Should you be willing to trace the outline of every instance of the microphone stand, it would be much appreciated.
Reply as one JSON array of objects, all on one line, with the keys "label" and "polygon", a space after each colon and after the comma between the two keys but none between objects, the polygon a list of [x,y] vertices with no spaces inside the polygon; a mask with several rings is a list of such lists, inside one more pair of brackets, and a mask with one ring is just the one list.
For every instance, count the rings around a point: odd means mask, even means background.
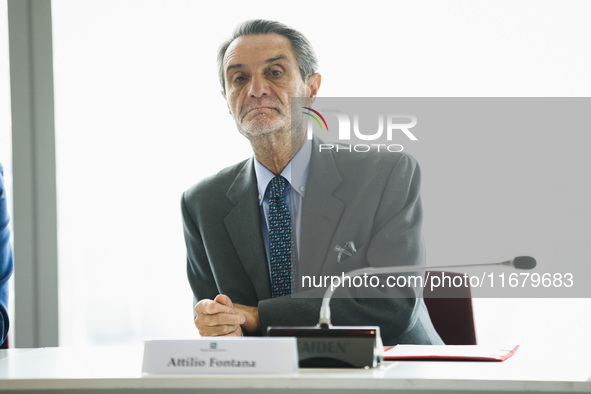
[{"label": "microphone stand", "polygon": [[[383,347],[380,334],[380,326],[332,326],[330,316],[330,301],[337,287],[330,286],[325,292],[320,310],[320,321],[316,326],[308,327],[268,327],[267,332],[268,336],[293,336],[297,337],[299,362],[300,367],[323,368],[354,367],[365,368],[376,367],[383,359]],[[362,275],[380,275],[429,269],[460,269],[468,267],[491,266],[507,266],[519,269],[533,269],[536,265],[536,260],[528,256],[520,256],[510,260],[498,263],[488,263],[468,265],[434,266],[428,267],[418,266],[364,267],[352,270],[342,275],[352,277]]]}]

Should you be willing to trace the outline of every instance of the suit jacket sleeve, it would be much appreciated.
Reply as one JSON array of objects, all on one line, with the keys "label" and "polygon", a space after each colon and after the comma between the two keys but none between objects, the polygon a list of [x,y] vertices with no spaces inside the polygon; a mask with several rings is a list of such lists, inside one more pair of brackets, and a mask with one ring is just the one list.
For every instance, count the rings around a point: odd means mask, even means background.
[{"label": "suit jacket sleeve", "polygon": [[201,233],[190,214],[185,201],[185,194],[181,200],[181,209],[183,220],[183,228],[187,250],[187,273],[194,296],[195,302],[201,299],[208,298],[214,298],[219,292],[216,285],[211,268],[209,264],[200,264],[197,262],[206,262],[208,261]]},{"label": "suit jacket sleeve", "polygon": [[12,253],[9,241],[10,237],[9,224],[9,220],[4,190],[3,175],[3,170],[0,164],[0,344],[4,343],[9,327],[9,323],[7,310],[8,296],[8,281],[12,273],[13,266]]},{"label": "suit jacket sleeve", "polygon": [[185,241],[187,250],[187,276],[196,301],[203,299],[212,299],[219,294],[226,294],[236,303],[252,306],[256,306],[259,300],[270,297],[270,285],[265,251],[260,229],[259,214],[257,208],[258,194],[253,179],[255,174],[250,160],[224,170],[218,174],[203,181],[186,191],[182,196],[181,205]]}]

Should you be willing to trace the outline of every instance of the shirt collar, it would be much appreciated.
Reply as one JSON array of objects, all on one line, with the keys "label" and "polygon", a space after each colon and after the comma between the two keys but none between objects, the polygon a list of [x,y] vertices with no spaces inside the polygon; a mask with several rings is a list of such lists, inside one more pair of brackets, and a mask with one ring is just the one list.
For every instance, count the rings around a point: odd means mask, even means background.
[{"label": "shirt collar", "polygon": [[[312,147],[311,145],[311,141],[306,140],[304,144],[284,169],[281,174],[290,184],[295,191],[303,197],[305,193],[305,186],[308,174]],[[259,196],[259,203],[262,204],[268,185],[275,176],[272,172],[262,165],[255,157],[254,160],[254,167],[257,180],[257,185]]]}]

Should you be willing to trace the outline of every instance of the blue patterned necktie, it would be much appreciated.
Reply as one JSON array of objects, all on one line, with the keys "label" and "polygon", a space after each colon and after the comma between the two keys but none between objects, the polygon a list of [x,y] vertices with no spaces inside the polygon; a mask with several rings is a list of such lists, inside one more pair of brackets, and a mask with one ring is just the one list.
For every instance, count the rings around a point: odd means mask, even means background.
[{"label": "blue patterned necktie", "polygon": [[291,293],[291,220],[289,209],[284,198],[284,191],[289,185],[288,181],[284,178],[280,176],[276,176],[271,182],[269,202],[269,239],[271,278],[271,292],[273,298],[289,294]]}]

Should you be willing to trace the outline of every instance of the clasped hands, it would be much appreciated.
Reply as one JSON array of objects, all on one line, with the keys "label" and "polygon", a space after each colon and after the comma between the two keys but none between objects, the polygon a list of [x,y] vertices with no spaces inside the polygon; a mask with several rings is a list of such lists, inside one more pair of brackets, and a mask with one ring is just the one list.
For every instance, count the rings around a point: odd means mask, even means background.
[{"label": "clasped hands", "polygon": [[195,324],[201,336],[242,336],[243,332],[254,333],[260,330],[259,316],[257,307],[252,307],[239,304],[233,304],[229,297],[220,293],[213,300],[209,299],[200,300],[195,307],[196,315]]}]

